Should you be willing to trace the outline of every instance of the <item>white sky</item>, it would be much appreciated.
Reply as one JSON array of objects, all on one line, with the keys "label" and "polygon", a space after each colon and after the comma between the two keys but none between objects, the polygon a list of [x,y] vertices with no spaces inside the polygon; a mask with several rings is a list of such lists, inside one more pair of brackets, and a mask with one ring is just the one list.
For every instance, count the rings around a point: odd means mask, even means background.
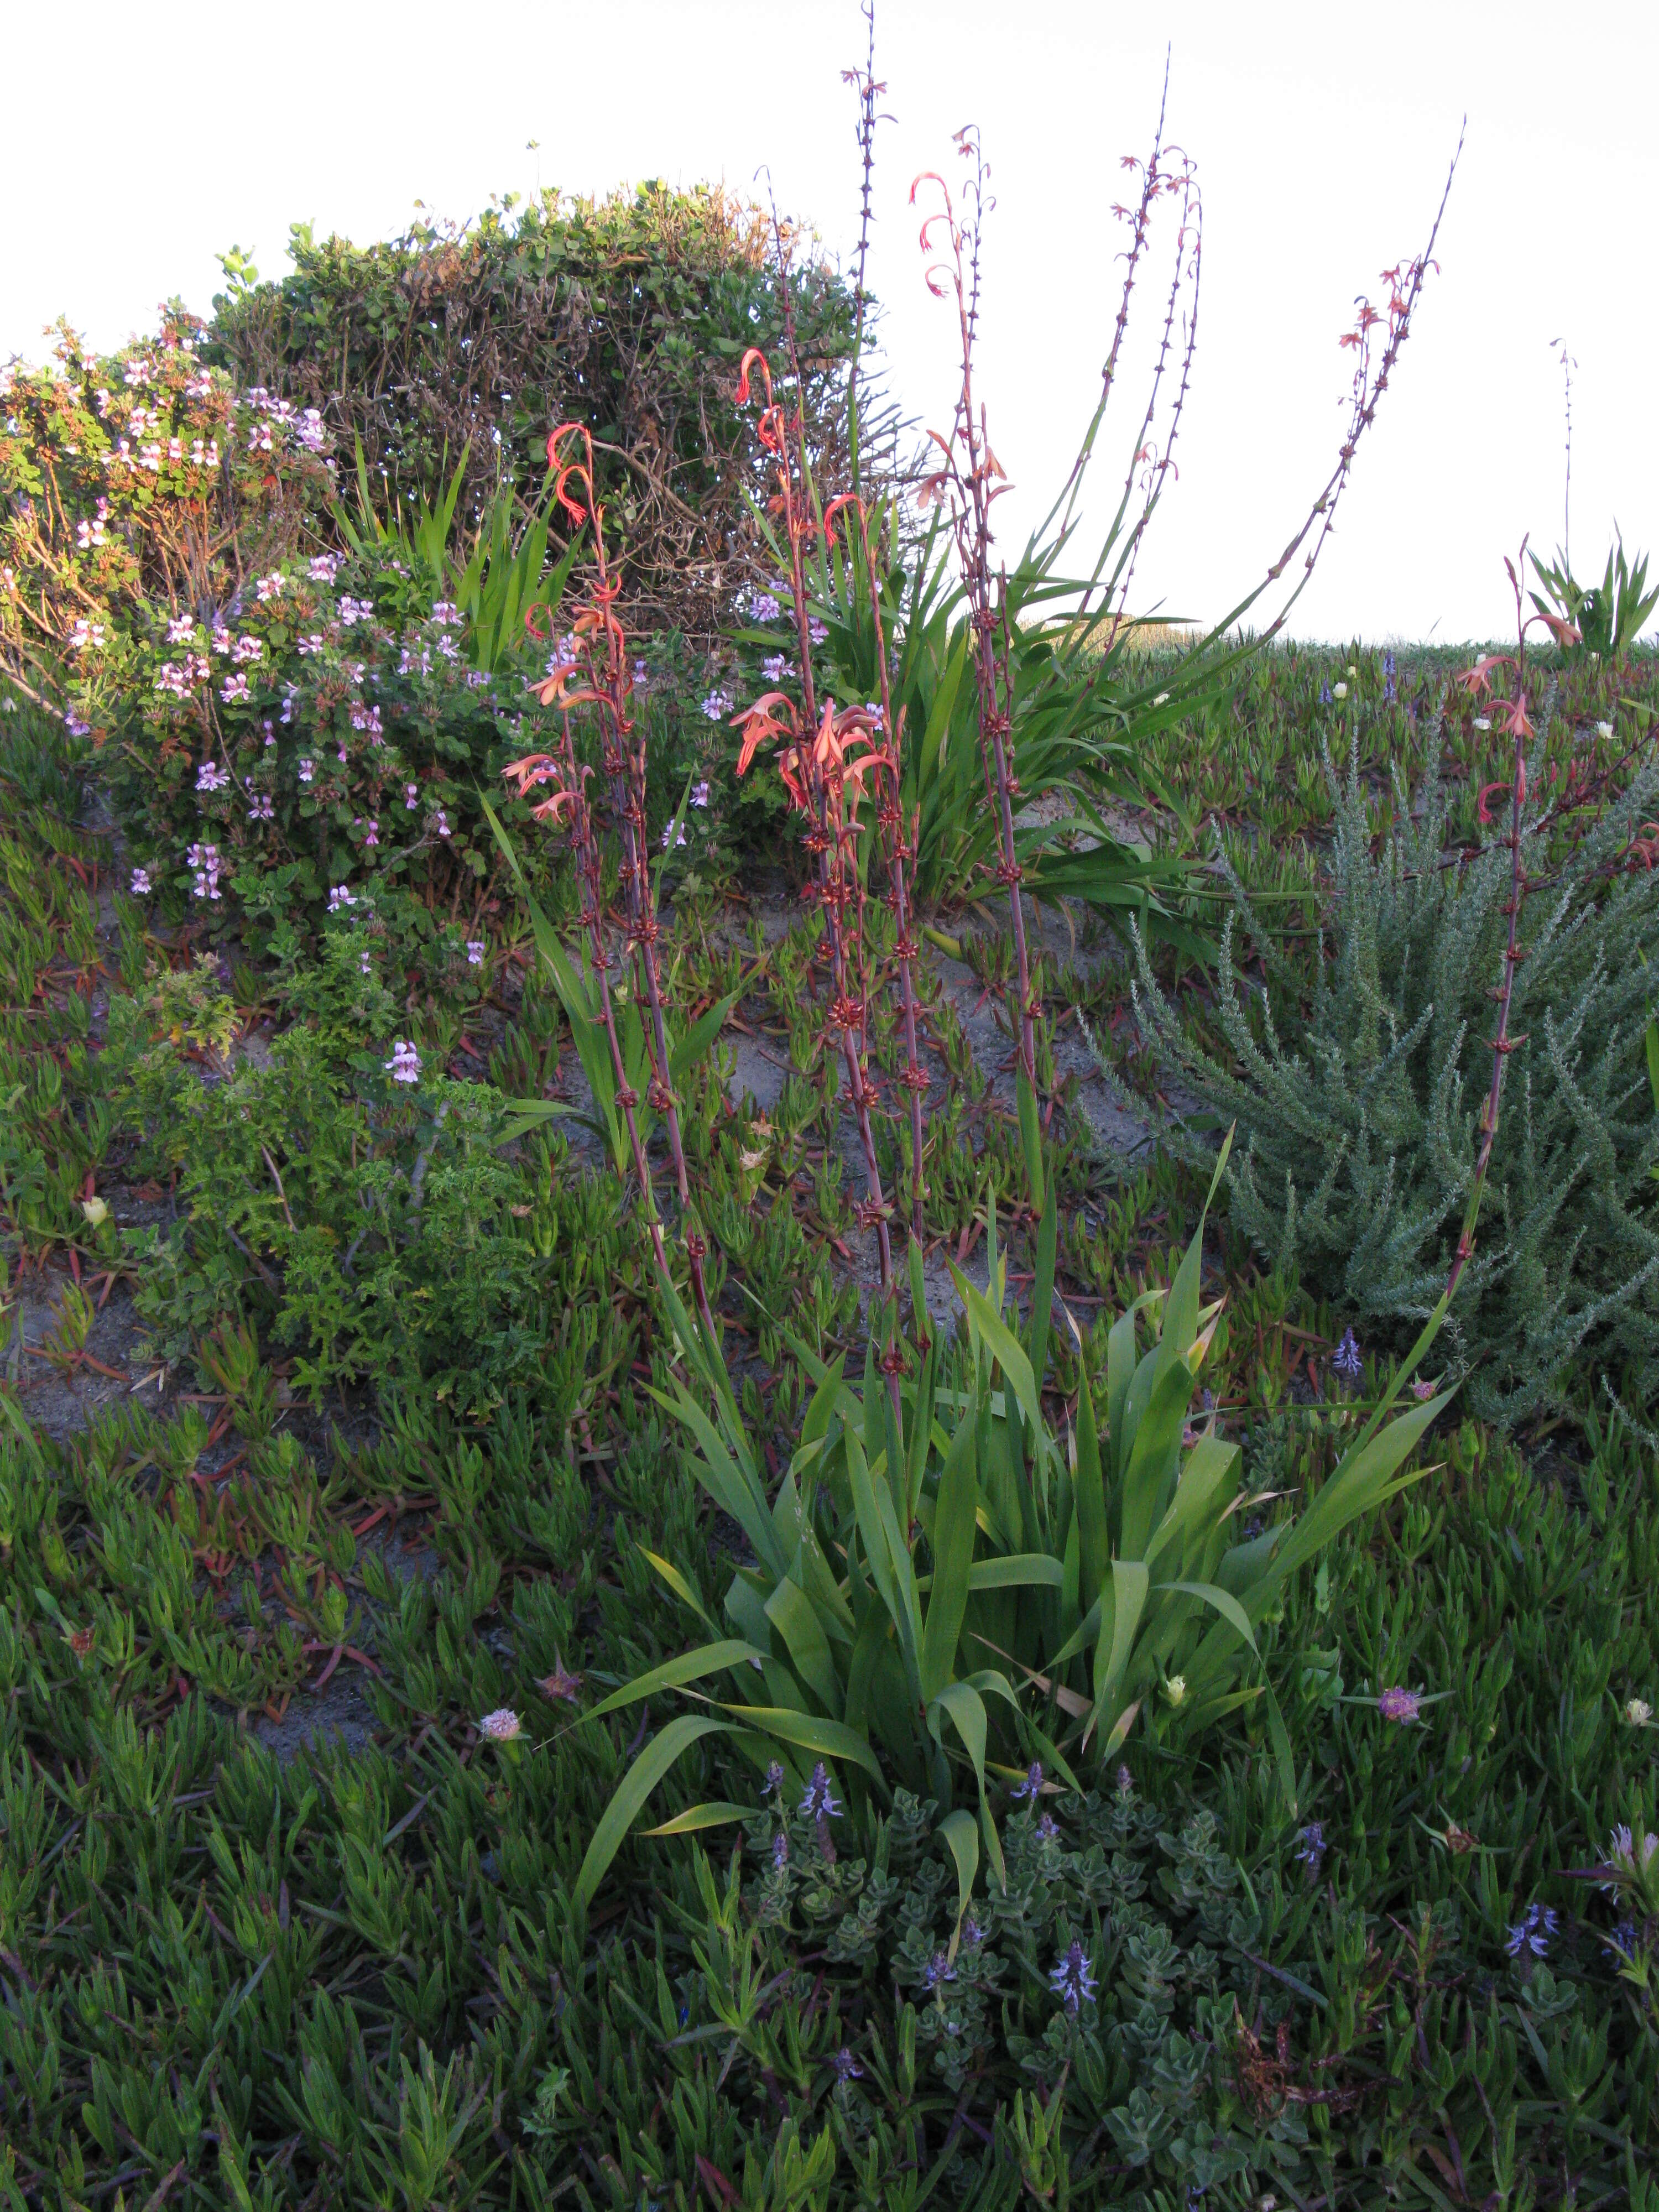
[{"label": "white sky", "polygon": [[[1382,9],[1282,0],[1138,0],[1134,7],[1044,0],[879,0],[878,74],[886,78],[872,283],[885,305],[889,384],[915,413],[943,422],[952,395],[951,311],[926,294],[907,190],[920,168],[954,169],[951,131],[976,119],[994,171],[981,386],[997,452],[1018,489],[998,509],[1011,551],[1071,460],[1115,313],[1119,154],[1146,149],[1170,47],[1170,134],[1198,160],[1206,213],[1200,352],[1175,489],[1158,514],[1136,599],[1199,618],[1224,611],[1281,546],[1334,458],[1349,360],[1336,346],[1358,293],[1424,240],[1465,112],[1468,141],[1419,321],[1294,629],[1304,636],[1454,640],[1498,633],[1510,619],[1501,559],[1527,530],[1547,556],[1562,535],[1563,410],[1556,337],[1575,355],[1572,528],[1576,568],[1599,572],[1617,515],[1630,549],[1659,544],[1659,295],[1650,276],[1659,157],[1650,106],[1659,73],[1659,9],[1650,4],[1396,0]],[[234,241],[276,275],[294,219],[362,240],[400,228],[416,200],[455,217],[540,179],[589,191],[647,177],[744,185],[769,161],[780,201],[849,252],[857,211],[853,98],[839,75],[864,54],[857,1],[498,0],[482,9],[293,0],[274,11],[174,0],[161,36],[105,0],[63,13],[14,1],[6,12],[8,155],[0,187],[0,351],[40,356],[41,325],[62,311],[100,343],[150,326],[155,302],[174,291],[204,312],[221,281],[215,254]],[[1123,463],[1135,411],[1126,404],[1100,458],[1098,507]],[[44,89],[64,82],[66,38],[85,54],[69,106]]]}]

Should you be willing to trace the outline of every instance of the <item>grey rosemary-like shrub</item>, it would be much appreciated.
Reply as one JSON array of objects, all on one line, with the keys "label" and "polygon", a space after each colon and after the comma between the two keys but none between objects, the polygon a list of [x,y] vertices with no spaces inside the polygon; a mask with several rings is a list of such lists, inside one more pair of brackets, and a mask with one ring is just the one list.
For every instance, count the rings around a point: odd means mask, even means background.
[{"label": "grey rosemary-like shrub", "polygon": [[[1335,805],[1332,896],[1312,980],[1273,943],[1234,871],[1215,1011],[1229,1055],[1218,1058],[1160,992],[1142,947],[1135,1000],[1140,1019],[1207,1108],[1239,1128],[1230,1177],[1232,1218],[1255,1246],[1358,1318],[1407,1328],[1430,1311],[1445,1282],[1476,1163],[1510,893],[1510,854],[1500,842],[1465,862],[1457,852],[1437,754],[1414,803],[1396,774],[1395,820],[1375,855],[1355,747],[1346,779],[1324,763]],[[1569,1362],[1595,1365],[1629,1403],[1659,1401],[1659,1132],[1644,1068],[1643,1036],[1659,986],[1659,873],[1630,866],[1631,838],[1659,809],[1659,763],[1649,761],[1595,825],[1553,861],[1541,735],[1529,763],[1522,853],[1528,872],[1510,1027],[1514,1045],[1475,1253],[1447,1325],[1473,1413],[1508,1424],[1564,1401]],[[1263,962],[1264,987],[1242,989],[1233,959],[1240,924]]]}]

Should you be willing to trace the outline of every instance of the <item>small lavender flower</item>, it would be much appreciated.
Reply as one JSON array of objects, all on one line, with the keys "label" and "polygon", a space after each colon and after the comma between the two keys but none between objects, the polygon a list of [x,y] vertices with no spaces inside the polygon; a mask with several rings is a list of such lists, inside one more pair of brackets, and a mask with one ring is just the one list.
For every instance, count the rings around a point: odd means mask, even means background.
[{"label": "small lavender flower", "polygon": [[1318,1875],[1327,1848],[1321,1822],[1312,1822],[1300,1830],[1298,1840],[1303,1847],[1294,1855],[1297,1862],[1307,1866],[1311,1875]]},{"label": "small lavender flower", "polygon": [[1633,1920],[1626,1919],[1616,1925],[1604,1946],[1610,1954],[1627,1963],[1635,1959],[1639,1938]]},{"label": "small lavender flower", "polygon": [[297,763],[298,780],[301,784],[309,785],[313,780],[315,766],[313,759],[307,757],[301,757]]},{"label": "small lavender flower", "polygon": [[392,1057],[384,1065],[394,1082],[413,1085],[418,1081],[421,1064],[418,1051],[412,1042],[398,1040],[394,1042]]},{"label": "small lavender flower", "polygon": [[660,844],[664,852],[671,848],[671,843],[676,848],[683,846],[687,842],[685,830],[683,825],[676,825],[672,823],[665,826]]},{"label": "small lavender flower", "polygon": [[844,2085],[853,2080],[863,2078],[864,2069],[859,2065],[849,2049],[844,2046],[833,2054],[830,2063],[839,2085]]},{"label": "small lavender flower", "polygon": [[953,1982],[957,1979],[956,1971],[945,1951],[940,1950],[935,1953],[924,1969],[922,1978],[925,1987],[932,1991],[945,1983]]},{"label": "small lavender flower", "polygon": [[248,813],[248,819],[253,822],[270,821],[274,820],[274,799],[270,793],[256,794]]},{"label": "small lavender flower", "polygon": [[508,1742],[516,1740],[522,1732],[522,1724],[517,1713],[510,1708],[501,1708],[486,1714],[477,1722],[480,1731],[488,1740],[497,1742]]},{"label": "small lavender flower", "polygon": [[1060,1832],[1056,1822],[1051,1814],[1044,1813],[1036,1824],[1036,1835],[1041,1842],[1051,1842],[1057,1838]]},{"label": "small lavender flower", "polygon": [[1322,684],[1318,697],[1320,705],[1328,705],[1332,703],[1332,691],[1329,684],[1327,681]]},{"label": "small lavender flower", "polygon": [[1332,1370],[1350,1382],[1357,1382],[1363,1371],[1363,1362],[1359,1347],[1351,1328],[1346,1330],[1332,1358]]},{"label": "small lavender flower", "polygon": [[199,769],[195,787],[198,793],[209,793],[216,792],[228,785],[230,780],[228,772],[210,760],[203,763]]},{"label": "small lavender flower", "polygon": [[437,835],[441,839],[448,839],[452,834],[450,823],[445,809],[441,806],[436,809],[433,823]]},{"label": "small lavender flower", "polygon": [[704,716],[712,721],[718,721],[731,712],[733,702],[730,695],[722,690],[714,689],[700,702],[700,708]]},{"label": "small lavender flower", "polygon": [[416,811],[418,805],[418,785],[413,782],[407,782],[404,787],[404,803],[406,811]]},{"label": "small lavender flower", "polygon": [[1410,1723],[1417,1719],[1421,1701],[1420,1695],[1402,1687],[1390,1687],[1381,1693],[1376,1701],[1378,1711],[1385,1720],[1400,1724]]},{"label": "small lavender flower", "polygon": [[1558,1916],[1554,1909],[1542,1907],[1534,1901],[1521,1922],[1508,1929],[1506,1948],[1510,1956],[1516,1959],[1525,1954],[1541,1959],[1547,1956],[1550,1941],[1557,1933]]},{"label": "small lavender flower", "polygon": [[1120,1795],[1126,1799],[1133,1795],[1133,1776],[1126,1765],[1120,1765],[1116,1777],[1116,1785]]},{"label": "small lavender flower", "polygon": [[763,1789],[763,1797],[781,1792],[785,1778],[784,1771],[780,1762],[774,1761],[769,1763],[764,1776]]},{"label": "small lavender flower", "polygon": [[327,911],[331,914],[355,907],[358,902],[356,896],[349,892],[349,888],[343,883],[331,887],[328,897]]},{"label": "small lavender flower", "polygon": [[817,617],[809,617],[808,624],[809,638],[813,644],[822,644],[826,641],[829,634],[827,627]]},{"label": "small lavender flower", "polygon": [[1392,651],[1386,651],[1383,657],[1384,689],[1383,697],[1386,703],[1394,703],[1397,696],[1396,672],[1395,658]]},{"label": "small lavender flower", "polygon": [[709,804],[710,787],[707,780],[694,783],[690,791],[690,802],[693,807],[700,810],[706,809]]},{"label": "small lavender flower", "polygon": [[1040,1762],[1032,1761],[1023,1781],[1013,1787],[1010,1794],[1016,1799],[1027,1798],[1034,1802],[1042,1792],[1043,1783],[1043,1771]]},{"label": "small lavender flower", "polygon": [[971,1911],[963,1920],[962,1929],[962,1942],[964,1947],[974,1948],[982,1942],[984,1933]]},{"label": "small lavender flower", "polygon": [[794,672],[793,665],[783,653],[763,657],[761,664],[763,675],[769,684],[775,685]]},{"label": "small lavender flower", "polygon": [[775,1872],[781,1872],[788,1863],[790,1853],[787,1834],[781,1831],[775,1836],[771,1848],[772,1862]]},{"label": "small lavender flower", "polygon": [[1079,1942],[1074,1941],[1061,1956],[1050,1975],[1051,1990],[1064,2000],[1067,2010],[1075,2016],[1083,2001],[1092,2001],[1096,1993],[1096,1985],[1085,1948]]},{"label": "small lavender flower", "polygon": [[485,951],[485,943],[482,940],[467,940],[465,945],[466,958],[469,965],[477,967],[483,965]]},{"label": "small lavender flower", "polygon": [[842,1817],[842,1808],[834,1796],[826,1767],[823,1762],[818,1762],[814,1768],[806,1790],[801,1801],[799,1809],[805,1816],[819,1820]]},{"label": "small lavender flower", "polygon": [[130,884],[130,895],[136,898],[151,896],[152,886],[148,871],[142,867],[132,870]]}]

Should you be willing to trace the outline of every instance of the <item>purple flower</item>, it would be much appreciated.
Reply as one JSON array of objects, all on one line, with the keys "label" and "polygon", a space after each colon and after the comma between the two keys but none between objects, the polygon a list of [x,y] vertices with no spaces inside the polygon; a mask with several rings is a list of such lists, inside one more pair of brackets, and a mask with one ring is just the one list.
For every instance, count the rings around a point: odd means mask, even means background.
[{"label": "purple flower", "polygon": [[222,864],[216,847],[210,843],[197,842],[189,847],[186,857],[188,865],[195,872],[191,895],[198,900],[219,901],[221,895],[218,886],[218,876]]},{"label": "purple flower", "polygon": [[355,907],[358,902],[355,895],[351,894],[345,884],[338,884],[331,887],[328,896],[327,911],[331,914]]},{"label": "purple flower", "polygon": [[1522,1921],[1509,1929],[1506,1947],[1509,1955],[1516,1959],[1526,1953],[1540,1959],[1547,1956],[1550,1940],[1557,1934],[1558,1916],[1554,1909],[1542,1907],[1534,1901]]},{"label": "purple flower", "polygon": [[781,1831],[774,1838],[772,1845],[772,1861],[775,1872],[781,1872],[789,1862],[789,1847],[787,1835]]},{"label": "purple flower", "polygon": [[823,1762],[818,1762],[814,1768],[806,1790],[801,1801],[799,1810],[806,1817],[821,1820],[841,1817],[842,1809],[833,1795],[830,1778]]},{"label": "purple flower", "polygon": [[516,1741],[521,1732],[521,1723],[518,1715],[511,1709],[502,1707],[483,1716],[477,1723],[480,1732],[489,1740],[498,1742]]},{"label": "purple flower", "polygon": [[1610,1954],[1618,1957],[1626,1964],[1634,1960],[1639,1939],[1634,1921],[1626,1918],[1615,1927],[1604,1946]]},{"label": "purple flower", "polygon": [[693,784],[690,793],[690,805],[700,810],[706,809],[709,804],[710,785],[706,780]]},{"label": "purple flower", "polygon": [[821,644],[826,641],[829,634],[827,627],[817,617],[809,617],[808,629],[810,641],[815,644]]},{"label": "purple flower", "polygon": [[767,1796],[781,1792],[785,1778],[784,1771],[780,1762],[773,1761],[767,1767],[763,1779],[763,1796]]},{"label": "purple flower", "polygon": [[1015,1799],[1026,1798],[1035,1802],[1042,1791],[1043,1784],[1043,1771],[1040,1763],[1033,1761],[1028,1769],[1024,1780],[1012,1789],[1011,1794]]},{"label": "purple flower", "polygon": [[1067,2010],[1075,2016],[1082,2002],[1093,2000],[1097,1988],[1083,1944],[1074,1941],[1061,1956],[1050,1975],[1051,1990],[1064,2000]]},{"label": "purple flower", "polygon": [[312,558],[308,565],[308,575],[312,580],[331,585],[336,578],[340,563],[339,556],[329,553]]},{"label": "purple flower", "polygon": [[297,771],[299,782],[308,785],[313,781],[314,775],[314,763],[310,757],[302,757],[298,762]]},{"label": "purple flower", "polygon": [[1311,1875],[1318,1875],[1327,1848],[1321,1822],[1313,1822],[1299,1831],[1298,1840],[1303,1847],[1294,1855],[1296,1862],[1307,1865]]},{"label": "purple flower", "polygon": [[186,614],[174,618],[169,622],[167,634],[168,641],[174,644],[185,641],[193,636],[197,625],[193,616]]},{"label": "purple flower", "polygon": [[195,787],[198,793],[210,793],[223,788],[230,781],[228,772],[210,760],[200,766]]},{"label": "purple flower", "polygon": [[957,1974],[946,1952],[941,1950],[935,1953],[923,1970],[922,1978],[925,1987],[931,1990],[938,1989],[943,1983],[954,1982],[957,1978]]},{"label": "purple flower", "polygon": [[486,947],[483,940],[466,940],[465,951],[468,965],[480,967],[483,963]]},{"label": "purple flower", "polygon": [[781,653],[763,658],[762,672],[768,682],[775,685],[795,672],[793,665],[785,654]]},{"label": "purple flower", "polygon": [[1357,1382],[1363,1371],[1362,1355],[1351,1328],[1346,1330],[1332,1358],[1332,1370],[1350,1382]]},{"label": "purple flower", "polygon": [[863,2078],[864,2070],[857,2063],[849,2049],[844,2046],[833,2054],[830,2063],[839,2085],[844,2085],[850,2081]]},{"label": "purple flower", "polygon": [[392,1056],[384,1066],[396,1083],[413,1085],[418,1081],[421,1064],[418,1052],[414,1043],[398,1040],[394,1042]]},{"label": "purple flower", "polygon": [[1039,1819],[1036,1826],[1036,1834],[1040,1841],[1049,1842],[1056,1839],[1059,1834],[1058,1826],[1051,1814],[1044,1813]]},{"label": "purple flower", "polygon": [[731,712],[733,703],[732,697],[723,690],[718,689],[713,690],[700,702],[700,708],[704,716],[712,721],[718,721]]},{"label": "purple flower", "polygon": [[434,811],[434,824],[437,836],[441,839],[447,839],[453,835],[446,810],[441,805]]},{"label": "purple flower", "polygon": [[1120,1765],[1116,1778],[1116,1785],[1120,1795],[1126,1798],[1133,1795],[1133,1776],[1126,1765]]},{"label": "purple flower", "polygon": [[971,1911],[963,1920],[962,1929],[962,1943],[969,1948],[977,1946],[983,1939],[983,1931]]},{"label": "purple flower", "polygon": [[1376,1701],[1378,1711],[1384,1719],[1395,1723],[1410,1723],[1417,1719],[1421,1701],[1420,1694],[1399,1687],[1390,1687],[1381,1693]]},{"label": "purple flower", "polygon": [[687,841],[684,828],[670,823],[665,826],[661,841],[662,849],[667,851],[671,847],[671,842],[675,847],[684,846]]},{"label": "purple flower", "polygon": [[1383,657],[1383,670],[1385,680],[1383,696],[1385,702],[1393,703],[1397,696],[1396,672],[1395,658],[1392,651],[1386,651]]},{"label": "purple flower", "polygon": [[407,782],[404,787],[405,795],[404,803],[406,811],[416,811],[418,805],[418,786],[413,782]]},{"label": "purple flower", "polygon": [[270,793],[262,793],[255,795],[248,813],[248,819],[252,822],[274,821],[274,799]]},{"label": "purple flower", "polygon": [[1332,704],[1332,693],[1328,681],[1322,684],[1318,696],[1319,704],[1323,705]]},{"label": "purple flower", "polygon": [[151,882],[147,871],[141,866],[132,871],[130,884],[130,895],[136,898],[147,896],[151,894]]}]

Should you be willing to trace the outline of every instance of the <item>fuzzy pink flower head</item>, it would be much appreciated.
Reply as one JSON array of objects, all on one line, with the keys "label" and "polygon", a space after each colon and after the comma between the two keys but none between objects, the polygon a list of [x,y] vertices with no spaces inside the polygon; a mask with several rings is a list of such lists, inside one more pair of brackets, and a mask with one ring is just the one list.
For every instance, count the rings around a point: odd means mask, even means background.
[{"label": "fuzzy pink flower head", "polygon": [[510,1708],[501,1708],[483,1716],[478,1723],[481,1734],[491,1741],[503,1743],[515,1741],[522,1732],[522,1724],[517,1713]]},{"label": "fuzzy pink flower head", "polygon": [[1420,1695],[1401,1687],[1391,1687],[1381,1693],[1377,1699],[1377,1709],[1383,1718],[1397,1724],[1409,1723],[1417,1720],[1420,1705]]}]

